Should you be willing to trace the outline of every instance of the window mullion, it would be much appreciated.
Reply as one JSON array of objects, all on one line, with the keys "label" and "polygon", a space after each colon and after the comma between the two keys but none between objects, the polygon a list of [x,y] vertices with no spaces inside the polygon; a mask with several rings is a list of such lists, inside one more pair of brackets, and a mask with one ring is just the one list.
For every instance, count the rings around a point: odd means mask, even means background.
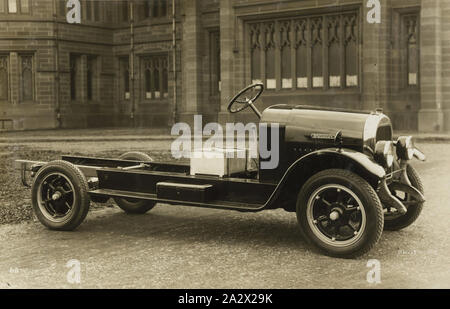
[{"label": "window mullion", "polygon": [[344,18],[341,14],[340,19],[340,26],[339,30],[340,42],[340,76],[341,80],[340,87],[342,89],[346,88],[346,82],[345,78],[346,74],[346,60],[345,39],[345,33],[344,31],[345,27],[345,23]]},{"label": "window mullion", "polygon": [[282,88],[281,85],[281,78],[282,80],[281,71],[281,67],[282,63],[281,58],[281,48],[282,50],[281,41],[280,22],[276,21],[274,26],[275,28],[274,40],[275,60],[275,75],[276,87],[276,91],[278,91]]},{"label": "window mullion", "polygon": [[329,75],[329,47],[331,46],[329,43],[329,35],[328,26],[329,21],[328,16],[323,16],[323,25],[322,30],[323,40],[322,49],[323,47],[322,56],[322,63],[323,87],[324,91],[329,89],[329,80],[330,82]]},{"label": "window mullion", "polygon": [[291,20],[290,42],[291,42],[290,46],[291,66],[292,90],[296,90],[297,88],[297,58],[296,56],[297,52],[295,47],[296,45],[296,38],[295,34],[296,34],[295,24],[294,20]]},{"label": "window mullion", "polygon": [[307,74],[308,84],[307,86],[308,90],[314,89],[313,88],[313,82],[312,59],[313,44],[312,39],[311,18],[308,18],[307,23],[307,47],[308,45],[307,52],[307,61],[306,63],[308,64],[307,69]]}]

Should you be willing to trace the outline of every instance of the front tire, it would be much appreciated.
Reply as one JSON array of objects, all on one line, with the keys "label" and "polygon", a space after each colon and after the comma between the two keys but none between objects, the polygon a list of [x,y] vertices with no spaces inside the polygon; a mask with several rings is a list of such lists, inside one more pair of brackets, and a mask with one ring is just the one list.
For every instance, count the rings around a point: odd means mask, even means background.
[{"label": "front tire", "polygon": [[310,178],[303,186],[298,196],[297,203],[297,218],[304,238],[327,255],[344,258],[353,258],[364,254],[373,248],[380,238],[383,230],[384,219],[382,205],[374,189],[363,179],[352,172],[340,169],[330,169],[318,173]]},{"label": "front tire", "polygon": [[[403,202],[408,202],[412,204],[407,205],[407,210],[406,214],[402,215],[398,215],[394,212],[388,207],[387,211],[385,214],[385,226],[384,224],[386,230],[397,231],[405,228],[409,226],[415,222],[420,215],[422,211],[424,203],[415,203],[411,201],[407,194],[404,194],[403,198],[399,197]],[[424,189],[419,175],[415,169],[409,164],[406,167],[407,176],[411,183],[411,185],[423,194],[424,194]]]},{"label": "front tire", "polygon": [[32,204],[34,212],[41,223],[48,228],[53,230],[70,231],[78,227],[84,220],[89,210],[90,201],[88,193],[88,183],[83,173],[74,165],[66,161],[59,160],[53,161],[45,165],[40,169],[35,177],[32,187]]},{"label": "front tire", "polygon": [[[124,211],[129,214],[144,214],[151,210],[151,209],[155,207],[156,203],[157,202],[128,198],[114,198],[115,203]],[[144,153],[140,152],[129,152],[120,156],[119,159],[124,160],[138,161],[145,162],[151,162],[154,160],[150,156]]]}]

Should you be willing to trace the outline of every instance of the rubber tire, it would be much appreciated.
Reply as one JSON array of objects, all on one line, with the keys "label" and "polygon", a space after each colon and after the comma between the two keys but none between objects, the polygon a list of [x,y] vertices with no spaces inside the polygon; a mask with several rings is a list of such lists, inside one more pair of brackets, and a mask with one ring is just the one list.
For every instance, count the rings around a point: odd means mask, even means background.
[{"label": "rubber tire", "polygon": [[[385,230],[396,231],[403,229],[409,226],[415,222],[420,215],[422,211],[424,203],[417,203],[417,204],[409,206],[406,214],[397,218],[390,220],[385,220]],[[424,188],[422,182],[418,173],[412,166],[408,164],[406,169],[408,177],[411,183],[411,185],[423,194],[424,192]]]},{"label": "rubber tire", "polygon": [[[57,160],[58,161],[53,161],[46,164],[36,173],[32,187],[32,206],[35,214],[38,219],[43,225],[52,230],[67,231],[71,231],[77,228],[84,220],[89,210],[90,202],[90,198],[88,194],[89,187],[85,177],[78,167],[67,161]],[[54,222],[45,217],[41,211],[37,202],[38,192],[38,188],[46,175],[56,172],[64,174],[69,179],[73,186],[76,202],[73,207],[71,215],[64,222]]]},{"label": "rubber tire", "polygon": [[[152,201],[132,199],[118,198],[114,198],[115,203],[124,211],[129,214],[144,214],[154,208],[157,202]],[[150,156],[144,153],[140,152],[128,152],[121,155],[118,159],[125,160],[129,160],[147,162],[151,162],[154,160]]]},{"label": "rubber tire", "polygon": [[[363,255],[372,249],[379,240],[383,231],[384,218],[382,206],[378,196],[369,183],[357,175],[349,171],[340,169],[328,169],[320,172],[311,177],[303,186],[298,195],[296,209],[297,217],[303,237],[311,244],[327,255],[334,257],[345,258],[354,258]],[[320,240],[313,232],[309,226],[306,214],[308,200],[317,188],[330,183],[342,185],[346,187],[355,193],[360,199],[366,213],[366,227],[363,235],[357,242],[346,247],[334,247]]]}]

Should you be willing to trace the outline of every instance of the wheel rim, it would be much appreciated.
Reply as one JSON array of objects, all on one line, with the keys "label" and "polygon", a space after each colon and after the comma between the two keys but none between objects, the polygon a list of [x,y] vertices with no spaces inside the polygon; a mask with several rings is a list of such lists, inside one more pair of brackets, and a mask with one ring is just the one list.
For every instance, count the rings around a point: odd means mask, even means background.
[{"label": "wheel rim", "polygon": [[310,227],[315,236],[325,243],[337,247],[343,247],[351,245],[357,242],[363,235],[366,224],[366,214],[363,204],[355,193],[346,187],[336,184],[328,184],[321,187],[314,191],[308,200],[307,209],[307,220]]},{"label": "wheel rim", "polygon": [[62,222],[71,216],[76,200],[74,186],[67,176],[61,173],[53,173],[44,177],[38,188],[37,202],[41,213],[49,220],[53,222]]}]

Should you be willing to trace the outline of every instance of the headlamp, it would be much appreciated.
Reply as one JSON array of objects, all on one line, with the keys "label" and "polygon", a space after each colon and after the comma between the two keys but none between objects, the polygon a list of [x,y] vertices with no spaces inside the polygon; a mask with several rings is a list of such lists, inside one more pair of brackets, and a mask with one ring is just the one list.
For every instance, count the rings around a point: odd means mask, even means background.
[{"label": "headlamp", "polygon": [[414,144],[412,138],[412,136],[402,136],[398,138],[396,145],[396,149],[397,157],[402,160],[412,160],[414,155],[414,148],[415,150]]},{"label": "headlamp", "polygon": [[394,160],[394,146],[393,142],[389,141],[378,141],[375,147],[375,160],[379,163],[386,168],[388,168],[392,167]]}]

